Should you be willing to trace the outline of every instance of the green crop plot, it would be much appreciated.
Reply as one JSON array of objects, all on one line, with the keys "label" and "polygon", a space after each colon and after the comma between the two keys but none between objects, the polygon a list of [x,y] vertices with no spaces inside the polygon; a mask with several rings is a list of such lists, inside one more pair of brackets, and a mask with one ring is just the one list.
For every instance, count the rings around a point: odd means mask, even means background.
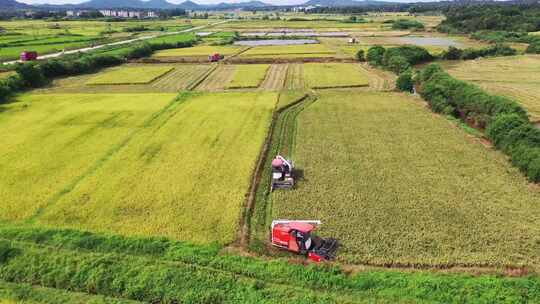
[{"label": "green crop plot", "polygon": [[528,265],[540,270],[540,203],[540,193],[537,188],[531,187],[517,169],[513,168],[501,153],[487,148],[442,117],[435,116],[412,98],[396,93],[352,93],[341,91],[320,91],[320,98],[299,114],[294,151],[292,156],[304,175],[294,191],[273,192],[272,197],[272,218],[317,219],[322,220],[321,234],[338,238],[343,244],[339,257],[342,261],[378,265],[401,265],[443,267],[460,265],[483,266]]},{"label": "green crop plot", "polygon": [[152,66],[144,66],[124,67],[114,68],[106,72],[99,74],[91,79],[85,84],[90,85],[112,85],[135,84],[146,84],[150,83],[174,69],[174,67],[168,66]]},{"label": "green crop plot", "polygon": [[265,78],[270,65],[266,64],[253,64],[251,65],[237,65],[232,76],[231,82],[226,87],[230,89],[235,88],[254,88],[258,87]]},{"label": "green crop plot", "polygon": [[165,50],[159,51],[153,55],[156,57],[195,57],[208,56],[213,54],[218,53],[225,56],[232,55],[238,52],[242,49],[241,47],[229,46],[216,46],[204,45],[202,46],[198,46],[186,48],[182,48]]},{"label": "green crop plot", "polygon": [[360,87],[369,85],[369,81],[363,70],[354,64],[338,63],[325,63],[321,64],[317,63],[304,64],[303,70],[305,81],[310,88],[318,89],[325,88],[352,87]]}]

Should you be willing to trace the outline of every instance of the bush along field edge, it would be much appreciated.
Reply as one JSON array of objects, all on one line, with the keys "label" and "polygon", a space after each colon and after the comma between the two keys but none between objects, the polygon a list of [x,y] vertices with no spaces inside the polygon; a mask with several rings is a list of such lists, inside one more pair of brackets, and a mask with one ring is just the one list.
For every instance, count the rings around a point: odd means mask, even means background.
[{"label": "bush along field edge", "polygon": [[435,112],[459,118],[468,125],[484,131],[495,147],[509,156],[513,165],[519,168],[530,181],[536,183],[540,182],[540,129],[529,120],[526,109],[515,101],[506,97],[488,94],[476,85],[453,78],[437,64],[431,64],[419,72],[414,79],[416,88],[422,98],[427,101],[431,109]]},{"label": "bush along field edge", "polygon": [[[460,119],[468,126],[484,132],[488,139],[499,149],[509,156],[513,165],[519,168],[530,181],[536,183],[540,183],[540,128],[536,127],[534,123],[529,120],[526,109],[510,98],[489,94],[479,87],[471,83],[453,78],[438,65],[433,63],[424,68],[415,75],[412,68],[413,65],[429,62],[435,59],[426,49],[417,46],[407,45],[386,49],[381,46],[374,46],[369,49],[365,58],[371,65],[390,70],[399,75],[396,81],[396,89],[408,92],[417,91],[423,99],[427,101],[431,109],[435,112]],[[516,54],[515,50],[503,45],[494,45],[486,48],[482,56],[508,56]],[[449,59],[473,59],[468,57],[463,58],[463,51],[459,55]],[[448,54],[458,49],[450,48]]]}]

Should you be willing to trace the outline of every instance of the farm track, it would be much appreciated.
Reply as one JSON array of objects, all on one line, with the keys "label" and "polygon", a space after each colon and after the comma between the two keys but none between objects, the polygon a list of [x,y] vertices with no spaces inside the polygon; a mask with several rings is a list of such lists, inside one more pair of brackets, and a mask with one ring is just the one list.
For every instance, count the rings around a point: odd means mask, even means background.
[{"label": "farm track", "polygon": [[[252,182],[249,190],[243,215],[241,219],[239,234],[239,244],[242,248],[246,248],[250,246],[250,242],[254,239],[253,233],[257,233],[258,241],[265,242],[265,237],[260,235],[260,233],[266,234],[267,212],[270,207],[268,187],[270,180],[270,162],[275,154],[281,154],[289,156],[293,154],[294,139],[296,127],[296,116],[303,110],[317,100],[316,96],[306,94],[297,100],[282,108],[276,109],[268,135],[260,154],[258,162],[252,177]],[[254,217],[256,217],[257,223],[253,222]]]},{"label": "farm track", "polygon": [[284,64],[274,64],[270,66],[270,67],[266,75],[266,77],[262,83],[259,88],[260,90],[277,91],[281,90],[283,88],[285,81],[287,75],[288,65]]}]

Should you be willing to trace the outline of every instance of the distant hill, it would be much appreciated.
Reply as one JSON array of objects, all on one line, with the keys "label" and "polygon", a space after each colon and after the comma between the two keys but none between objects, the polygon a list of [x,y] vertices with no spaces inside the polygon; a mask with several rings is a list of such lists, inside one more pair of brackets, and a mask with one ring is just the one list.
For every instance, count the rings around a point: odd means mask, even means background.
[{"label": "distant hill", "polygon": [[303,6],[312,6],[335,7],[349,7],[362,6],[383,5],[388,5],[394,2],[381,1],[363,0],[358,1],[352,0],[310,0],[303,4]]},{"label": "distant hill", "polygon": [[31,7],[30,5],[23,3],[18,2],[14,0],[0,0],[0,10],[7,10],[22,9],[26,9]]},{"label": "distant hill", "polygon": [[[172,3],[165,0],[145,0],[147,1],[139,0],[91,0],[78,4],[49,5],[51,4],[40,5],[40,7],[47,8],[76,8],[113,9],[125,8],[140,9],[170,9],[179,8],[189,10],[220,9],[250,8],[272,6],[260,1],[251,1],[235,3],[227,3],[211,4],[205,5],[196,3],[190,0],[177,4]],[[1,1],[14,1],[12,0],[0,0]]]}]

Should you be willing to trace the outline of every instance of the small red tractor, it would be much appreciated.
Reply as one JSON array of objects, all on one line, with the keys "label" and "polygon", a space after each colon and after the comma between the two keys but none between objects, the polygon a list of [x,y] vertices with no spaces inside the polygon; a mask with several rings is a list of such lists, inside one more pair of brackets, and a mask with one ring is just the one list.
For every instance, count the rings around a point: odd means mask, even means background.
[{"label": "small red tractor", "polygon": [[294,169],[293,162],[284,158],[280,155],[277,155],[272,161],[271,166],[272,164],[272,174],[271,191],[278,189],[292,189],[294,186]]},{"label": "small red tractor", "polygon": [[37,52],[33,51],[23,51],[20,55],[20,60],[23,61],[32,61],[37,60],[38,55]]},{"label": "small red tractor", "polygon": [[215,53],[215,54],[208,56],[209,62],[217,62],[225,58],[224,57],[224,56],[218,53]]},{"label": "small red tractor", "polygon": [[311,260],[317,262],[334,259],[339,244],[337,240],[330,238],[326,240],[312,234],[312,232],[321,222],[317,220],[273,220],[271,228],[271,239],[272,245],[298,254],[307,256]]}]

